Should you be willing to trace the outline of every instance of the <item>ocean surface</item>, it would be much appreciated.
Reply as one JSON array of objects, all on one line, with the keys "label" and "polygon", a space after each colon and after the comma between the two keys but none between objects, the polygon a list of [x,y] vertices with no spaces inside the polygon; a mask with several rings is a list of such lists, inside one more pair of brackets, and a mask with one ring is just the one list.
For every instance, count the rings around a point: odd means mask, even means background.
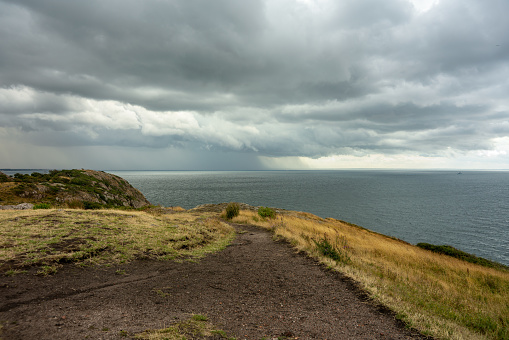
[{"label": "ocean surface", "polygon": [[330,217],[347,221],[386,235],[393,236],[411,243],[425,242],[435,244],[447,244],[468,252],[509,265],[509,171],[464,171],[460,174],[455,171],[408,171],[369,170],[353,171],[338,171],[121,171],[107,171],[124,178],[141,191],[151,203],[164,206],[179,206],[188,209],[204,203],[241,202],[256,206],[267,206],[309,212],[324,218]]}]

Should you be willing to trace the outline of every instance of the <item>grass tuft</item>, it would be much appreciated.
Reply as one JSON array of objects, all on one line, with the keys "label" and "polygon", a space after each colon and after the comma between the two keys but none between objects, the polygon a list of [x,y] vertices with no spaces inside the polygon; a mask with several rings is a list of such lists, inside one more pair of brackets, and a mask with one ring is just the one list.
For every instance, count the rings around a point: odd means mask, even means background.
[{"label": "grass tuft", "polygon": [[239,215],[240,209],[239,203],[231,202],[226,206],[226,219],[229,220]]},{"label": "grass tuft", "polygon": [[347,252],[348,247],[346,239],[344,236],[336,235],[335,241],[330,241],[326,233],[319,241],[313,240],[315,244],[317,249],[321,255],[328,257],[335,261],[347,264],[350,262],[350,258]]},{"label": "grass tuft", "polygon": [[214,339],[221,339],[236,340],[232,337],[228,337],[224,331],[215,329],[213,325],[209,323],[206,316],[197,314],[199,315],[193,315],[188,319],[177,323],[167,328],[152,330],[146,330],[142,333],[136,334],[135,339],[154,340],[172,340],[193,339],[214,336]]}]

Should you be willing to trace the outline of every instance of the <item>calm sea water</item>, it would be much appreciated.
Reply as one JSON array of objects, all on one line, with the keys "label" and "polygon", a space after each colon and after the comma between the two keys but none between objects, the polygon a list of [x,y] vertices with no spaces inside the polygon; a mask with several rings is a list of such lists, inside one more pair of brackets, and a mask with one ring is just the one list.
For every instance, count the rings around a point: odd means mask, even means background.
[{"label": "calm sea water", "polygon": [[257,206],[261,205],[313,213],[321,217],[331,217],[347,221],[386,235],[393,236],[411,243],[426,242],[436,244],[448,244],[468,252],[509,265],[509,172],[466,171],[461,174],[451,171],[242,171],[187,172],[166,171],[111,171],[127,180],[144,194],[151,203],[166,206],[181,206],[187,209],[206,203],[217,203],[235,201]]}]

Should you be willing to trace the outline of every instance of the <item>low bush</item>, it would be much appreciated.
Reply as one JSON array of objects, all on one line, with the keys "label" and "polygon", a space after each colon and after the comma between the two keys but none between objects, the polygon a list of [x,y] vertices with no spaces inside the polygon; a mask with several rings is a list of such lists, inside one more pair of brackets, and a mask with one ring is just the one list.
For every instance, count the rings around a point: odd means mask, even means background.
[{"label": "low bush", "polygon": [[0,183],[5,182],[9,182],[13,180],[10,177],[5,174],[1,172],[0,173]]},{"label": "low bush", "polygon": [[268,207],[259,207],[258,210],[258,215],[262,217],[263,218],[275,218],[276,214],[274,210]]},{"label": "low bush", "polygon": [[102,209],[103,207],[103,205],[99,203],[96,202],[84,201],[83,204],[84,209],[87,210],[91,210]]},{"label": "low bush", "polygon": [[325,235],[323,238],[317,241],[313,240],[319,252],[324,256],[328,257],[337,262],[341,262],[347,264],[351,261],[346,251],[348,247],[345,237],[336,236],[336,239],[334,243]]},{"label": "low bush", "polygon": [[36,190],[37,188],[34,184],[28,183],[22,183],[12,189],[12,192],[16,195],[22,197],[30,197],[31,193],[32,192]]},{"label": "low bush", "polygon": [[37,203],[39,204],[35,204],[33,208],[34,210],[41,209],[49,209],[51,208],[51,204],[47,203]]},{"label": "low bush", "polygon": [[234,202],[231,202],[227,205],[226,210],[226,218],[229,220],[239,215],[240,211],[240,207],[239,204]]},{"label": "low bush", "polygon": [[68,201],[64,204],[70,209],[85,209],[83,201],[76,199],[74,200]]},{"label": "low bush", "polygon": [[423,249],[429,250],[433,252],[446,255],[463,260],[468,262],[477,264],[486,267],[509,270],[509,267],[508,267],[496,262],[488,260],[460,250],[448,245],[435,245],[427,243],[418,243],[417,246]]}]

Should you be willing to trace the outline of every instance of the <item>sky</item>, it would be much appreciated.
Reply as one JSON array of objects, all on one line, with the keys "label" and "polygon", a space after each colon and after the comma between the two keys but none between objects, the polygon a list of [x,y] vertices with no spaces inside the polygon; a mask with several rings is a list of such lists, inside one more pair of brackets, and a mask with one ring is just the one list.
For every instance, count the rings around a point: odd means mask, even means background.
[{"label": "sky", "polygon": [[0,0],[0,168],[86,168],[106,170],[246,170],[279,169],[413,168],[428,169],[509,169],[509,0],[355,0],[143,0]]}]

